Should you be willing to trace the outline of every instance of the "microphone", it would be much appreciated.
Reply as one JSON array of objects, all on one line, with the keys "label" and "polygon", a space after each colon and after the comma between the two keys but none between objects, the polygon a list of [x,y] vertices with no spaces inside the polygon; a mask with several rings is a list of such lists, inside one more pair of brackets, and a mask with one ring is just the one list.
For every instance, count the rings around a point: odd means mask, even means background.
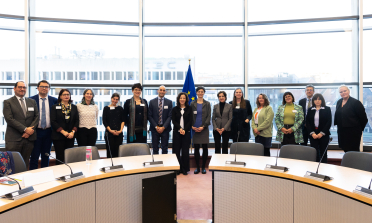
[{"label": "microphone", "polygon": [[372,178],[371,180],[368,188],[363,187],[358,185],[353,191],[353,192],[358,194],[361,195],[365,196],[372,199],[372,189],[371,191]]},{"label": "microphone", "polygon": [[319,167],[324,156],[327,152],[328,147],[330,143],[333,139],[334,138],[330,137],[329,140],[328,144],[320,160],[317,168],[316,173],[315,173],[308,171],[306,173],[304,177],[320,181],[328,181],[334,179],[331,177],[326,175],[318,174]]},{"label": "microphone", "polygon": [[[154,161],[153,149],[152,145],[153,147],[152,143],[150,143],[152,150],[151,148],[152,161],[148,162],[144,162],[143,165],[145,167],[153,167],[160,166],[164,166],[163,161]],[[148,134],[150,135],[150,130],[148,130]]]},{"label": "microphone", "polygon": [[6,175],[0,173],[0,176],[8,178],[16,182],[19,188],[19,190],[8,193],[1,196],[1,198],[4,198],[13,200],[17,200],[19,199],[35,193],[37,193],[36,192],[32,186],[22,189],[18,181]]},{"label": "microphone", "polygon": [[234,161],[227,161],[226,160],[225,165],[243,166],[243,167],[246,166],[246,163],[242,161],[236,161],[237,153],[239,145],[238,139],[239,140],[240,131],[238,131],[237,134],[237,140],[236,144],[235,157]]},{"label": "microphone", "polygon": [[123,165],[115,165],[114,167],[112,155],[109,142],[108,133],[107,131],[105,134],[106,140],[107,138],[108,150],[109,150],[112,164],[112,166],[104,167],[100,168],[99,170],[106,173],[118,171],[124,170]]},{"label": "microphone", "polygon": [[287,167],[281,166],[277,166],[277,162],[279,157],[280,147],[279,149],[280,143],[278,143],[278,149],[276,158],[276,162],[274,166],[269,164],[266,165],[265,170],[267,170],[279,172],[286,172],[290,169]]},{"label": "microphone", "polygon": [[73,172],[70,166],[66,163],[60,160],[59,160],[56,158],[47,153],[45,153],[45,157],[46,156],[53,158],[61,163],[62,163],[69,167],[69,168],[71,172],[71,174],[69,175],[62,176],[56,179],[59,180],[63,181],[68,182],[82,178],[84,178],[85,177],[82,172],[73,173]]}]

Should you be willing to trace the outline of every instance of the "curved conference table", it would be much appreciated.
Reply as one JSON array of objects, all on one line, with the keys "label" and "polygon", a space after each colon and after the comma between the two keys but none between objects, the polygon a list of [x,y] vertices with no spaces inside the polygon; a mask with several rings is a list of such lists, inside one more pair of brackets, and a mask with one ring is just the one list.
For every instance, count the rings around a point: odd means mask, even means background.
[{"label": "curved conference table", "polygon": [[372,173],[355,169],[328,164],[320,164],[319,173],[333,177],[332,181],[321,182],[303,177],[307,171],[315,172],[319,163],[292,159],[278,158],[278,166],[288,167],[289,171],[285,173],[264,170],[267,164],[275,165],[275,157],[270,157],[243,155],[237,155],[237,161],[246,161],[246,167],[239,167],[225,166],[225,161],[234,161],[234,155],[228,154],[217,154],[212,156],[209,168],[213,173],[213,223],[220,223],[232,222],[237,223],[256,222],[281,222],[285,223],[292,222],[300,223],[315,222],[350,222],[355,223],[372,222],[372,199],[352,192],[357,185],[368,187],[372,177]]},{"label": "curved conference table", "polygon": [[[104,173],[98,170],[102,167],[111,166],[111,159],[92,160],[92,164],[88,165],[84,162],[71,163],[70,165],[74,173],[82,171],[85,177],[71,182],[53,181],[33,186],[37,193],[28,196],[15,201],[12,200],[0,199],[0,216],[1,222],[88,222],[142,222],[142,179],[166,175],[171,173],[175,175],[174,171],[179,170],[179,165],[175,154],[156,155],[154,160],[162,160],[165,166],[159,167],[144,168],[142,164],[152,160],[150,155],[128,157],[114,158],[114,165],[122,164],[125,170],[121,171],[109,173]],[[55,178],[65,175],[70,174],[69,168],[64,165],[59,165],[46,168],[20,173],[11,176],[15,178],[25,173],[34,173],[48,170],[52,170]],[[18,190],[18,186],[14,186],[0,185],[0,195]]]}]

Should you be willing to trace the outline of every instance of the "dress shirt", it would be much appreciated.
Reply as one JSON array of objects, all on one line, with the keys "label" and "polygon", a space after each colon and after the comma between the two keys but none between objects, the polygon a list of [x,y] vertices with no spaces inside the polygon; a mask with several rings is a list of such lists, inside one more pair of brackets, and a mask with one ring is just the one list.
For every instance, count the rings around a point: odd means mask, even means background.
[{"label": "dress shirt", "polygon": [[[158,97],[158,105],[157,109],[159,110],[159,106],[161,100],[162,102],[162,111],[164,111],[164,97],[162,98]],[[160,124],[163,124],[163,120],[160,120]]]},{"label": "dress shirt", "polygon": [[[315,114],[314,119],[314,124],[317,129],[319,126],[319,113],[320,109],[324,109],[326,108],[322,107],[318,110],[317,111],[315,106],[314,108],[313,106],[312,110],[316,110]],[[316,132],[311,132],[310,135],[314,134]],[[323,135],[325,135],[325,133],[321,132],[319,132]]]},{"label": "dress shirt", "polygon": [[[46,121],[46,128],[50,128],[51,127],[50,118],[50,108],[49,106],[48,95],[45,99],[45,105]],[[40,117],[39,121],[38,128],[41,128],[42,112],[42,107],[43,101],[41,96],[39,94],[39,117]]]},{"label": "dress shirt", "polygon": [[180,125],[183,130],[184,128],[184,120],[183,116],[185,112],[185,109],[184,111],[185,108],[181,108],[180,114],[181,112]]}]

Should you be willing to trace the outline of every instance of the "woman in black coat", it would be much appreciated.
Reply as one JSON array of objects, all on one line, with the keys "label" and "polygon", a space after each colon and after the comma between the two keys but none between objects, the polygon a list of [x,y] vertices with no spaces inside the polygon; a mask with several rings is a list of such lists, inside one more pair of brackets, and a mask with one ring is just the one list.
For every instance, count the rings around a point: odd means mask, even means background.
[{"label": "woman in black coat", "polygon": [[362,133],[368,121],[364,106],[359,100],[350,97],[350,90],[347,86],[343,85],[339,87],[339,93],[342,98],[337,102],[335,116],[334,125],[337,125],[337,129],[338,137],[339,148],[343,149],[345,152],[350,151],[359,151],[361,138]]},{"label": "woman in black coat", "polygon": [[[70,91],[67,89],[61,89],[59,93],[58,99],[58,103],[52,106],[50,114],[50,118],[52,129],[52,138],[56,154],[56,158],[64,162],[64,152],[66,149],[74,147],[75,133],[77,132],[79,125],[79,116],[78,111],[76,105],[72,104],[71,95]],[[58,162],[55,164],[59,164]]]},{"label": "woman in black coat", "polygon": [[[231,105],[232,103],[233,113],[231,125],[231,131],[230,138],[233,139],[233,142],[248,142],[250,138],[250,126],[249,122],[252,118],[252,109],[249,100],[244,100],[244,98],[243,93],[241,88],[237,88],[234,92],[234,96],[233,101],[230,102]],[[239,135],[239,140],[238,137],[238,132],[240,132]]]},{"label": "woman in black coat", "polygon": [[173,133],[173,153],[175,153],[177,157],[178,161],[180,165],[180,172],[187,176],[187,172],[190,171],[189,160],[189,149],[191,138],[190,132],[193,119],[193,115],[191,106],[189,106],[189,99],[187,93],[182,92],[177,95],[177,105],[172,109],[172,113]]},{"label": "woman in black coat", "polygon": [[[312,99],[312,107],[308,108],[306,120],[306,126],[307,130],[310,134],[310,143],[311,147],[314,147],[317,151],[317,162],[319,162],[329,142],[330,134],[331,136],[330,130],[332,119],[331,109],[325,105],[324,97],[320,94],[315,94]],[[327,154],[325,154],[321,162],[327,163]]]}]

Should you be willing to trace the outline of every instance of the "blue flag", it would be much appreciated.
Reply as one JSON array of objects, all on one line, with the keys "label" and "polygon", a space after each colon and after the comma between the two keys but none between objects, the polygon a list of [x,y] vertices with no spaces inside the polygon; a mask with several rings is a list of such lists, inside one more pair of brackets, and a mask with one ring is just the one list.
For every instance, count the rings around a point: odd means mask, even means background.
[{"label": "blue flag", "polygon": [[184,92],[188,94],[189,98],[189,106],[191,102],[197,99],[196,94],[194,82],[191,70],[191,66],[189,64],[188,70],[184,84],[182,92]]}]

